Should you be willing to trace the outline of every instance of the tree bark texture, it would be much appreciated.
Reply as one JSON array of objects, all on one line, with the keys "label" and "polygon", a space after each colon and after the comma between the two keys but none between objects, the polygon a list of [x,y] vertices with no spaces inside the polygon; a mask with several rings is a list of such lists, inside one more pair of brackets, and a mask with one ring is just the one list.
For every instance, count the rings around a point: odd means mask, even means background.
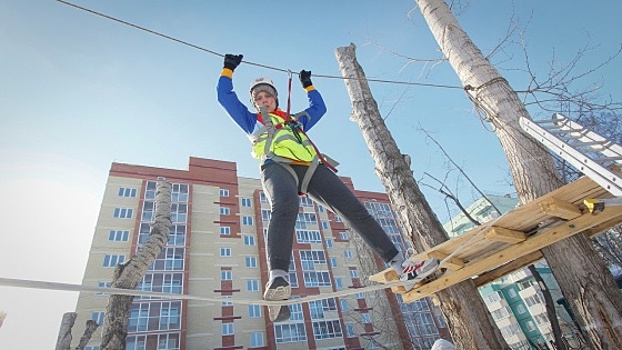
[{"label": "tree bark texture", "polygon": [[71,331],[77,317],[77,312],[68,312],[63,315],[60,327],[56,345],[55,350],[70,350],[71,342],[72,338]]},{"label": "tree bark texture", "polygon": [[[401,226],[419,252],[446,241],[448,237],[420,190],[388,129],[384,123],[365,77],[364,73],[355,56],[355,45],[336,49],[336,55],[353,107],[351,119],[357,123],[361,130],[375,164],[376,172],[383,183],[388,194]],[[441,309],[450,328],[453,340],[464,349],[496,350],[509,348],[489,313],[473,282],[469,280],[455,285],[442,291],[437,294]]]},{"label": "tree bark texture", "polygon": [[93,334],[99,326],[96,321],[92,320],[87,320],[86,323],[86,328],[81,338],[80,339],[79,344],[76,349],[77,350],[83,350],[88,344]]},{"label": "tree bark texture", "polygon": [[[118,265],[113,273],[112,288],[135,289],[144,276],[149,267],[153,263],[168,241],[171,223],[171,184],[167,182],[159,182],[157,187],[156,200],[155,221],[151,228],[149,239],[140,247],[135,255],[125,263]],[[110,295],[105,313],[101,350],[124,350],[126,345],[127,330],[133,296],[117,295]]]},{"label": "tree bark texture", "polygon": [[[460,26],[443,0],[415,0],[435,39],[459,77],[476,106],[486,113],[489,122],[493,127],[506,154],[516,191],[522,203],[527,203],[563,185],[549,152],[523,132],[519,125],[519,117],[531,118],[518,96],[507,82],[483,55]],[[591,345],[594,349],[622,349],[622,295],[616,286],[612,276],[585,235],[579,234],[543,249],[543,254],[560,286],[564,295],[583,330],[589,334]]]}]

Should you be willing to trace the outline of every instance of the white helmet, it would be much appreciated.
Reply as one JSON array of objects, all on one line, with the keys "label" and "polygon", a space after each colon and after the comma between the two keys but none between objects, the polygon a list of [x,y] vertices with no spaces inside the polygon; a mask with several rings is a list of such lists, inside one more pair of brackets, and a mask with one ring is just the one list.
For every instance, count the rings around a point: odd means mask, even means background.
[{"label": "white helmet", "polygon": [[267,77],[260,77],[253,80],[250,86],[251,103],[256,107],[254,102],[257,94],[262,91],[267,92],[275,98],[277,107],[278,107],[278,93],[276,87],[271,79]]},{"label": "white helmet", "polygon": [[[250,86],[250,92],[252,96],[253,94],[253,90],[262,85],[266,85],[267,87],[272,88],[273,92],[271,94],[277,99],[278,95],[276,87],[271,79],[267,77],[260,77],[253,80]],[[266,91],[270,92],[270,89]]]}]

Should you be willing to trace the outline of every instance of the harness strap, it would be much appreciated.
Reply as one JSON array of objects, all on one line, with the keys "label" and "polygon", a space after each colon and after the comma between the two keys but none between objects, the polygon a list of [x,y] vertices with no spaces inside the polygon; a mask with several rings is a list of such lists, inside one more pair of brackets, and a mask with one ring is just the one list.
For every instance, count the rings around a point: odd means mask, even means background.
[{"label": "harness strap", "polygon": [[314,157],[314,158],[306,171],[301,184],[300,187],[300,192],[304,194],[307,193],[308,187],[309,184],[313,175],[319,164],[319,159],[318,157]]}]

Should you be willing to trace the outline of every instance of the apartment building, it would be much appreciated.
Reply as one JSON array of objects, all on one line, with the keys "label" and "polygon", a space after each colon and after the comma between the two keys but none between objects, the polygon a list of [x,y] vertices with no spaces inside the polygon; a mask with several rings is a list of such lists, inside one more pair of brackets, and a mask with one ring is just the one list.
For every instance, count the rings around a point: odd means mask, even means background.
[{"label": "apartment building", "polygon": [[[95,286],[110,286],[111,275],[117,264],[127,261],[143,242],[147,241],[154,216],[157,181],[166,180],[172,184],[172,224],[168,243],[152,265],[137,288],[141,290],[223,298],[222,302],[146,297],[136,297],[132,305],[126,349],[189,349],[320,349],[331,350],[387,348],[396,349],[429,349],[434,340],[449,333],[439,313],[428,298],[407,305],[389,290],[356,294],[355,289],[364,285],[367,276],[385,268],[384,263],[370,252],[358,236],[348,228],[338,215],[307,197],[301,197],[289,278],[292,288],[292,299],[344,290],[353,290],[350,296],[291,305],[292,316],[288,322],[271,323],[263,306],[236,304],[235,299],[261,299],[268,276],[265,239],[270,218],[269,204],[258,179],[238,177],[236,163],[191,157],[187,171],[117,163],[111,166],[84,276],[83,284]],[[350,178],[342,178],[401,249],[407,249],[388,203],[387,194],[356,190]],[[102,324],[108,298],[105,294],[81,293],[76,308],[78,315],[73,334],[82,334],[86,320],[93,319]],[[99,350],[100,332],[95,332],[86,350]]]}]

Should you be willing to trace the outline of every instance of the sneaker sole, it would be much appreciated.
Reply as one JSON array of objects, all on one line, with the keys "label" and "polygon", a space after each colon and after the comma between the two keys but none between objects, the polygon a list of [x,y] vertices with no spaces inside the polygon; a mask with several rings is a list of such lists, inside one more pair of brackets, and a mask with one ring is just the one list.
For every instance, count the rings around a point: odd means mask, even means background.
[{"label": "sneaker sole", "polygon": [[[281,300],[288,300],[291,294],[291,286],[282,286],[272,289],[267,289],[264,294],[263,297],[264,300],[276,301]],[[291,312],[288,306],[268,306],[268,316],[272,322],[281,322],[289,320]]]},{"label": "sneaker sole", "polygon": [[291,286],[280,286],[274,289],[267,289],[264,294],[263,297],[264,300],[270,300],[272,301],[277,300],[288,300],[291,294]]},{"label": "sneaker sole", "polygon": [[268,306],[268,311],[269,317],[272,322],[281,322],[286,321],[290,319],[291,314],[289,306],[285,305],[287,306]]}]

